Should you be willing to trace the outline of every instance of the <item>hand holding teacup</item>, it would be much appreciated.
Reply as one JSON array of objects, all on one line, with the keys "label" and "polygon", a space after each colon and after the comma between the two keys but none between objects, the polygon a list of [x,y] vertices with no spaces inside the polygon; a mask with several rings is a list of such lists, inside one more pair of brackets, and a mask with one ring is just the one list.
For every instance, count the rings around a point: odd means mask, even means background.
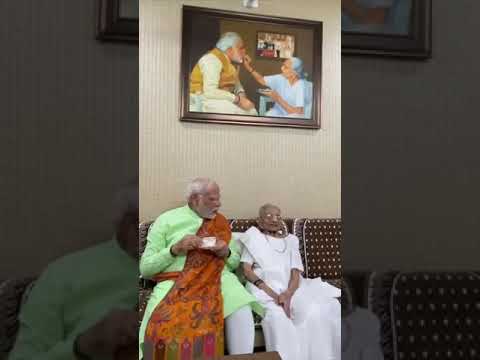
[{"label": "hand holding teacup", "polygon": [[215,246],[216,242],[216,237],[204,237],[203,239],[202,237],[202,242],[200,246],[200,248],[205,249],[209,249]]},{"label": "hand holding teacup", "polygon": [[213,252],[217,256],[222,258],[227,256],[229,252],[229,248],[226,242],[220,239],[213,237],[202,238],[202,248]]}]

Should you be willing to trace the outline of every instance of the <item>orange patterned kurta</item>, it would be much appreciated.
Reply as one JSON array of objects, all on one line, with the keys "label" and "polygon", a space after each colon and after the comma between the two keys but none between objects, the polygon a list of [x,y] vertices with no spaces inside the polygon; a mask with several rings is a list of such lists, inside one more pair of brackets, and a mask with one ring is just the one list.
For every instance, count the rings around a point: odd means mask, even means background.
[{"label": "orange patterned kurta", "polygon": [[[175,280],[173,287],[152,313],[146,329],[144,344],[144,360],[204,360],[213,359],[224,354],[223,325],[223,299],[221,293],[221,274],[226,261],[207,250],[198,249],[188,252],[184,269],[180,272],[161,273],[154,278],[156,281]],[[227,219],[218,213],[213,220],[205,220],[196,235],[200,237],[214,236],[228,244],[231,238],[231,232]]]}]

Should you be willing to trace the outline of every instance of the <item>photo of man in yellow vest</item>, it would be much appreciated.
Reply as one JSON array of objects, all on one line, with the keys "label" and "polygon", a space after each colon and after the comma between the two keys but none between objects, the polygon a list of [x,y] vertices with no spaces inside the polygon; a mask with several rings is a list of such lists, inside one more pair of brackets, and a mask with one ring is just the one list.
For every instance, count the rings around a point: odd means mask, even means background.
[{"label": "photo of man in yellow vest", "polygon": [[213,49],[201,57],[193,69],[190,76],[190,112],[202,112],[258,116],[257,111],[253,102],[249,100],[239,79],[239,64],[242,64],[246,53],[244,42],[240,36],[234,32],[225,32],[220,38]]}]

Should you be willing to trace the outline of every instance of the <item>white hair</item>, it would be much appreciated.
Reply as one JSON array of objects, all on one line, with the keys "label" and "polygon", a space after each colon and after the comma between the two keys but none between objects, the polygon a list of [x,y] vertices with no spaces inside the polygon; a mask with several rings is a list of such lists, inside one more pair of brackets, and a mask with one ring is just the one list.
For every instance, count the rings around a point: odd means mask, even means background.
[{"label": "white hair", "polygon": [[260,218],[268,209],[274,208],[279,210],[280,211],[282,210],[277,206],[273,204],[269,203],[267,203],[263,205],[259,208],[259,214]]},{"label": "white hair", "polygon": [[220,38],[216,44],[216,48],[217,48],[223,52],[224,52],[230,48],[232,48],[237,42],[241,40],[241,38],[237,33],[233,32],[225,32]]},{"label": "white hair", "polygon": [[115,224],[118,224],[127,213],[133,211],[133,212],[138,211],[139,207],[139,195],[138,180],[134,180],[123,186],[117,191],[114,197],[112,205],[112,219]]},{"label": "white hair", "polygon": [[189,182],[187,186],[185,196],[187,201],[189,201],[192,196],[199,194],[205,194],[207,191],[210,185],[216,185],[215,181],[211,180],[212,179],[206,178],[198,177]]}]

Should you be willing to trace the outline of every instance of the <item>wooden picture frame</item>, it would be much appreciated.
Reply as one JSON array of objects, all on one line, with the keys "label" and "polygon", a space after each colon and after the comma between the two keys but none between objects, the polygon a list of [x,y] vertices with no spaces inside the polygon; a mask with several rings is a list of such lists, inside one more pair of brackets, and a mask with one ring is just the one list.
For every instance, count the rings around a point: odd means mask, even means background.
[{"label": "wooden picture frame", "polygon": [[[342,54],[390,56],[417,59],[427,59],[431,57],[432,51],[431,47],[432,19],[432,0],[391,0],[391,8],[383,8],[389,13],[385,16],[383,25],[360,23],[366,19],[369,8],[363,8],[363,12],[354,10],[355,0],[342,0]],[[357,23],[352,21],[356,14]],[[371,25],[371,30],[367,27]]]},{"label": "wooden picture frame", "polygon": [[[228,11],[188,6],[183,6],[182,39],[180,86],[180,121],[206,123],[304,128],[319,129],[321,122],[322,30],[322,22]],[[212,52],[220,35],[233,30],[240,34],[246,46],[246,51],[252,60],[252,65],[266,76],[280,74],[282,63],[265,59],[258,59],[255,55],[256,49],[257,31],[266,30],[277,32],[291,33],[296,36],[296,56],[303,56],[304,73],[308,73],[307,78],[303,78],[299,84],[303,84],[306,93],[304,112],[297,118],[281,116],[272,116],[270,110],[266,111],[264,98],[251,74],[241,65],[236,65],[238,77],[245,89],[245,93],[255,105],[256,115],[219,112],[207,109],[206,103],[214,101],[206,98],[201,88],[195,92],[191,87],[191,77],[199,60],[207,53]],[[204,99],[200,106],[192,105],[192,99],[197,96]],[[231,106],[232,100],[227,105]]]},{"label": "wooden picture frame", "polygon": [[[138,7],[138,0],[98,0],[97,33],[97,39],[103,41],[107,41],[126,42],[134,44],[138,44],[139,32],[139,20],[138,9],[134,9],[136,5]],[[122,14],[123,8],[128,7],[135,10],[130,14]]]}]

